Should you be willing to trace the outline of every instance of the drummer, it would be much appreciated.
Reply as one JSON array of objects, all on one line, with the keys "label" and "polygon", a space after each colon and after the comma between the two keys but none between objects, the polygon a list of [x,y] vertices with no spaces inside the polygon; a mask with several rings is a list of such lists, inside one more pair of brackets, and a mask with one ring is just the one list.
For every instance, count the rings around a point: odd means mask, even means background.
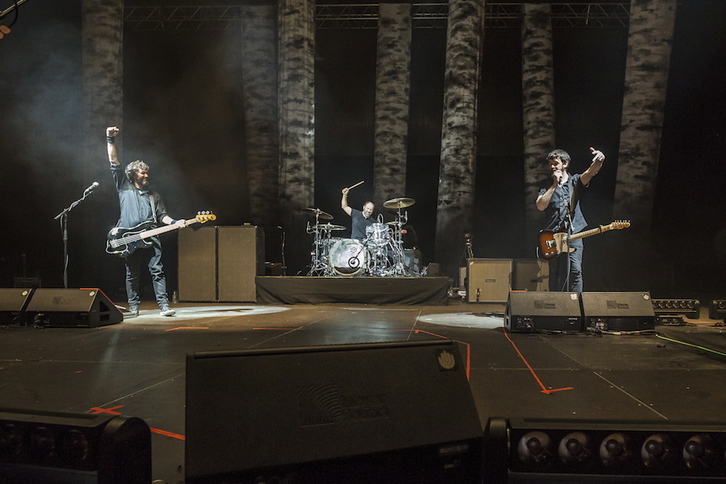
[{"label": "drummer", "polygon": [[351,238],[361,240],[366,239],[366,228],[374,223],[372,216],[375,207],[372,201],[368,201],[362,206],[363,210],[360,211],[349,206],[347,198],[348,199],[349,188],[343,188],[342,193],[341,208],[352,218],[351,233]]}]

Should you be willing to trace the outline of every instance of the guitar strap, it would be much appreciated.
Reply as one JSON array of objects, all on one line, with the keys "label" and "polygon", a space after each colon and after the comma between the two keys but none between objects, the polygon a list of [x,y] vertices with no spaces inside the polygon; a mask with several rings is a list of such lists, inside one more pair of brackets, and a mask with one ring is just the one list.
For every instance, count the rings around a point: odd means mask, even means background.
[{"label": "guitar strap", "polygon": [[151,206],[153,219],[155,226],[159,225],[157,218],[156,211],[156,206],[154,197],[152,192],[150,190],[148,193],[150,204]]}]

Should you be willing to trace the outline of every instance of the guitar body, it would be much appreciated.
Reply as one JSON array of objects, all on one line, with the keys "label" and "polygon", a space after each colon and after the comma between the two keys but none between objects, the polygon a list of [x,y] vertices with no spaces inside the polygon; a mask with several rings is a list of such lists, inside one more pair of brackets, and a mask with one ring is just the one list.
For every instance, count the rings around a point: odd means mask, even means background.
[{"label": "guitar body", "polygon": [[544,260],[549,260],[553,259],[563,252],[571,252],[575,249],[570,248],[568,242],[568,234],[565,232],[555,232],[551,230],[542,230],[539,235],[537,250],[537,257]]},{"label": "guitar body", "polygon": [[152,240],[148,240],[140,237],[143,232],[154,227],[153,222],[144,222],[132,228],[115,227],[109,231],[107,238],[106,252],[112,255],[116,255],[120,257],[127,257],[139,248],[144,248],[152,246]]}]

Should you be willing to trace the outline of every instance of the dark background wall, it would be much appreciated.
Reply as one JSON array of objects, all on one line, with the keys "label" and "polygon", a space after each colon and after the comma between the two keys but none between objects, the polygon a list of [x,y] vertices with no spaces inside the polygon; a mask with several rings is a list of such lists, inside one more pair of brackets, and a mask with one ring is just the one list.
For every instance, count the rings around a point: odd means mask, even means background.
[{"label": "dark background wall", "polygon": [[[57,2],[30,0],[23,7],[10,35],[0,40],[0,201],[4,222],[0,234],[0,286],[11,287],[15,276],[41,277],[44,287],[62,287],[63,243],[59,223],[53,218],[96,180],[102,186],[68,215],[69,287],[98,286],[123,301],[123,262],[104,253],[105,236],[118,217],[118,203],[108,174],[103,133],[98,133],[98,165],[87,173],[81,164],[82,92],[80,77],[80,0]],[[722,188],[726,167],[726,31],[726,1],[690,0],[678,4],[652,233],[652,263],[645,278],[610,263],[609,248],[625,239],[616,232],[590,238],[586,243],[586,290],[649,290],[660,297],[726,297],[726,203]],[[122,126],[124,163],[140,158],[151,164],[153,181],[174,218],[190,218],[199,210],[214,210],[218,225],[237,225],[250,221],[245,164],[243,107],[239,77],[239,34],[235,31],[142,31],[126,29],[124,36],[124,119],[108,121]],[[340,207],[340,189],[366,179],[366,183],[351,192],[351,204],[358,207],[373,196],[372,176],[376,32],[372,29],[318,30],[316,41],[316,207],[335,215],[334,224],[349,225]],[[572,153],[574,171],[586,169],[590,145],[603,150],[608,158],[582,204],[591,226],[629,217],[613,211],[627,37],[625,28],[558,29],[554,30],[554,47],[557,145]],[[476,257],[532,258],[534,241],[524,239],[520,28],[494,28],[486,30],[480,109],[474,251]],[[444,29],[415,29],[413,35],[410,131],[406,196],[417,201],[408,211],[427,263],[433,259],[445,40]],[[172,234],[163,238],[171,290],[176,286],[176,238]],[[279,261],[280,231],[267,227],[268,261]],[[634,281],[647,280],[647,287],[631,287]],[[311,240],[287,241],[309,247]]]}]

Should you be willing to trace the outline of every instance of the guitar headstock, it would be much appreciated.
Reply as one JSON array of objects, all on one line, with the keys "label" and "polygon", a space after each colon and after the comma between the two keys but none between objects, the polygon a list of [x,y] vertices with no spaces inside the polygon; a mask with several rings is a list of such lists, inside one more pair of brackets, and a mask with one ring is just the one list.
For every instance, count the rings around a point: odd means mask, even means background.
[{"label": "guitar headstock", "polygon": [[608,226],[612,229],[622,229],[630,227],[630,222],[626,220],[622,220],[618,221],[614,221]]},{"label": "guitar headstock", "polygon": [[200,223],[204,223],[208,221],[212,221],[216,220],[216,214],[215,216],[212,212],[206,211],[201,211],[195,216],[196,220]]}]

